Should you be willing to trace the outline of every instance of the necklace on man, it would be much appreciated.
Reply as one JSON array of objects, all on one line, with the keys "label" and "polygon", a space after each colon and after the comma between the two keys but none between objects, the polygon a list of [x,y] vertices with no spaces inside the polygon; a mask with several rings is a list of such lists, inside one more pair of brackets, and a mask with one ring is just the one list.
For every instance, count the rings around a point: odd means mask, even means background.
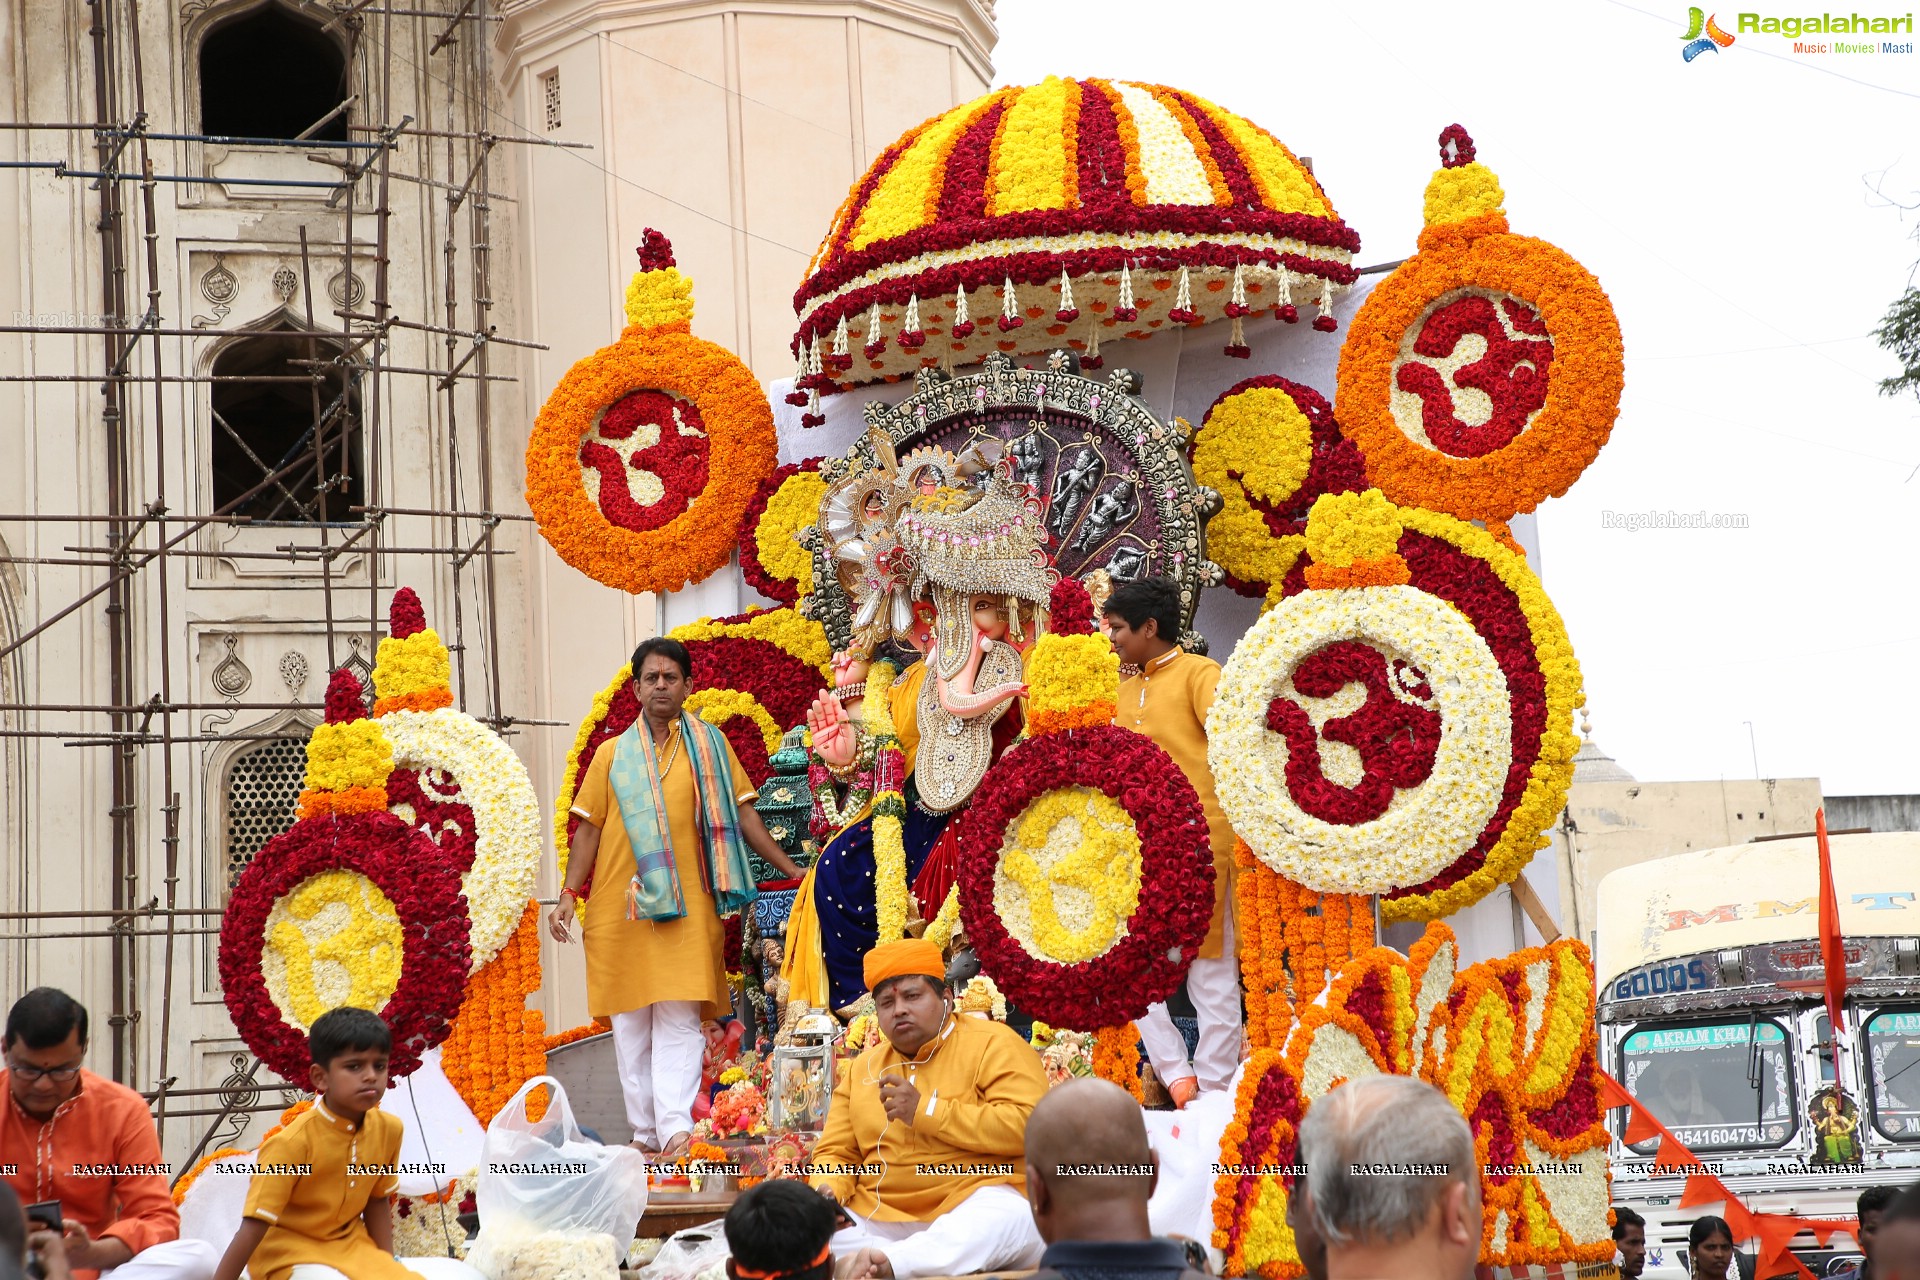
[{"label": "necklace on man", "polygon": [[[664,763],[660,767],[660,777],[665,778],[669,773],[677,755],[681,735],[672,732]],[[656,753],[659,746],[656,742]]]}]

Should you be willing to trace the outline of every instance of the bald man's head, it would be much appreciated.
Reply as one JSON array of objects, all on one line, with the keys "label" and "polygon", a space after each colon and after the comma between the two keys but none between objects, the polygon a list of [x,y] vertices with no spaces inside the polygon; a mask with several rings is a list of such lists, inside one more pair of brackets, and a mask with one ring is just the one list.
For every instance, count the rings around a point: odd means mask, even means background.
[{"label": "bald man's head", "polygon": [[1036,1105],[1028,1120],[1025,1142],[1030,1201],[1043,1238],[1053,1239],[1050,1229],[1064,1220],[1097,1208],[1102,1215],[1144,1214],[1157,1180],[1157,1166],[1147,1136],[1139,1104],[1122,1088],[1098,1078],[1081,1078],[1056,1086]]}]

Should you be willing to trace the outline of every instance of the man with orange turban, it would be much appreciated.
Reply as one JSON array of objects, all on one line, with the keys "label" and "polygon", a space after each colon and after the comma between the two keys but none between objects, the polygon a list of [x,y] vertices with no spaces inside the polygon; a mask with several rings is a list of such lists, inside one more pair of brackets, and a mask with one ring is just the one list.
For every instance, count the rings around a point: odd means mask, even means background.
[{"label": "man with orange turban", "polygon": [[1043,1249],[1025,1197],[1024,1135],[1028,1116],[1049,1087],[1039,1057],[1017,1034],[999,1022],[954,1016],[940,948],[929,940],[905,939],[880,945],[865,955],[863,970],[884,1039],[845,1065],[835,1087],[825,1130],[813,1156],[811,1184],[844,1208],[850,1221],[834,1238],[837,1280],[945,1275],[1034,1267]]}]

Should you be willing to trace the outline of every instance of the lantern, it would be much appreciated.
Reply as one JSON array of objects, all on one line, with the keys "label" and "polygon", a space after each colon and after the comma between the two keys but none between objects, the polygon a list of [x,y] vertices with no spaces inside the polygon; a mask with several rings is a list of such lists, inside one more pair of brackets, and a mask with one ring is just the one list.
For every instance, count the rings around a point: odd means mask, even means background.
[{"label": "lantern", "polygon": [[789,1043],[773,1048],[767,1122],[772,1132],[818,1132],[823,1130],[834,1085],[833,1043],[839,1026],[830,1015],[815,1012],[803,1016],[796,1022]]}]

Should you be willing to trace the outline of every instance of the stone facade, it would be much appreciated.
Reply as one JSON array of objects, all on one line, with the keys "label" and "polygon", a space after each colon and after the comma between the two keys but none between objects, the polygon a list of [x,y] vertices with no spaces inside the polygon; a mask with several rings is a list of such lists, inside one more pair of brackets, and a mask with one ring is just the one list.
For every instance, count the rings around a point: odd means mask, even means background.
[{"label": "stone facade", "polygon": [[[400,370],[446,370],[473,352],[469,339],[398,326],[350,391],[373,449],[356,460],[356,495],[383,509],[478,512],[522,514],[522,454],[530,417],[570,363],[618,334],[621,294],[643,226],[664,229],[697,287],[696,333],[739,350],[764,380],[790,371],[791,291],[850,183],[905,128],[985,89],[995,30],[982,0],[708,3],[690,0],[538,0],[472,7],[436,50],[458,5],[428,0],[401,15],[268,0],[185,0],[131,9],[31,1],[0,17],[5,118],[59,123],[131,118],[141,100],[154,133],[196,135],[231,79],[263,75],[294,90],[308,55],[267,62],[212,58],[208,39],[275,6],[340,58],[352,140],[412,116],[385,166],[386,262],[376,261],[383,188],[377,163],[348,201],[329,186],[343,150],[152,138],[155,183],[151,273],[139,182],[122,181],[117,247],[125,311],[136,318],[152,303],[158,335],[140,339],[117,428],[102,415],[106,343],[96,329],[109,307],[98,190],[50,168],[0,168],[15,249],[0,260],[0,324],[37,328],[0,342],[1,376],[0,409],[0,652],[37,626],[46,630],[0,660],[0,857],[0,899],[8,912],[100,912],[115,905],[114,747],[98,746],[108,715],[43,709],[111,702],[115,627],[103,593],[56,622],[55,615],[107,580],[112,439],[124,440],[125,509],[162,503],[170,520],[211,514],[233,490],[234,450],[213,419],[234,385],[211,378],[261,367],[239,331],[283,330],[277,363],[371,352],[366,320],[380,297],[399,320],[544,344],[545,350],[492,344],[462,368],[518,380],[458,383]],[[481,539],[479,519],[390,514],[379,532],[387,553],[345,552],[328,575],[285,549],[322,545],[315,522],[153,526],[135,546],[179,539],[128,577],[124,702],[170,701],[173,745],[128,748],[132,792],[120,839],[132,865],[124,901],[218,911],[230,871],[285,819],[329,665],[370,662],[391,588],[411,584],[456,652],[456,691],[467,711],[521,719],[511,739],[549,803],[577,718],[637,639],[680,620],[742,606],[733,574],[665,601],[623,598],[564,567],[522,520],[499,526],[494,567],[426,551]],[[91,1065],[141,1087],[219,1088],[246,1060],[219,999],[210,916],[180,918],[171,967],[159,935],[127,943],[122,1026],[114,1026],[113,945],[99,917],[12,921],[0,949],[0,991],[59,984],[86,1002],[96,1017]],[[89,130],[0,131],[5,158],[96,172],[102,156]],[[586,1020],[579,959],[547,945],[546,1013],[555,1029]],[[184,1158],[210,1117],[185,1116],[166,1126],[167,1155]],[[219,1108],[202,1096],[174,1103],[174,1114]],[[138,145],[128,144],[116,164],[138,173]],[[103,42],[89,32],[95,12],[111,26]],[[170,845],[168,809],[177,794],[177,843]]]}]

